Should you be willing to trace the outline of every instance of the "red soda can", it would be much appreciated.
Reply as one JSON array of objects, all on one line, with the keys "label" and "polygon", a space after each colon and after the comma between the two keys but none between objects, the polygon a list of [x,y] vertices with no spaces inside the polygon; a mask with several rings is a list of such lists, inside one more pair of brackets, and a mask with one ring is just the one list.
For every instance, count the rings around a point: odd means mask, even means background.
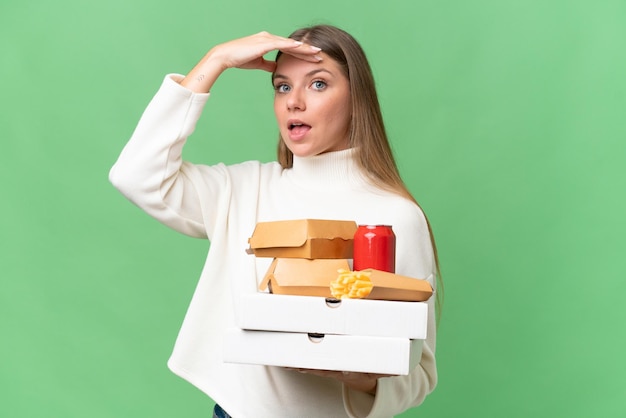
[{"label": "red soda can", "polygon": [[354,237],[353,262],[353,270],[358,271],[370,268],[388,272],[395,273],[395,260],[396,238],[391,226],[387,225],[359,225]]}]

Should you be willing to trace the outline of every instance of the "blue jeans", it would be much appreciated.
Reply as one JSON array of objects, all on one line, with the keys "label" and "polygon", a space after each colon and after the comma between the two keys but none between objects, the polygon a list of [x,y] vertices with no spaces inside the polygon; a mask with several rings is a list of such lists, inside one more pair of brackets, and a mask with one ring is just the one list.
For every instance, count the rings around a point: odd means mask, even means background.
[{"label": "blue jeans", "polygon": [[216,403],[214,409],[213,414],[213,418],[233,418],[217,404]]}]

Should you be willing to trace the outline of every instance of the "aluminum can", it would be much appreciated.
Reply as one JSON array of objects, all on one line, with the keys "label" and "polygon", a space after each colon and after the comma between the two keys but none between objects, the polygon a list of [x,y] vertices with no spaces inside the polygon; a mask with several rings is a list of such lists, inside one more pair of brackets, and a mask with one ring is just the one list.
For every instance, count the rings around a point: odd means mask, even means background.
[{"label": "aluminum can", "polygon": [[353,270],[358,271],[370,268],[388,272],[395,273],[396,238],[391,226],[387,225],[359,225],[354,237],[353,262]]}]

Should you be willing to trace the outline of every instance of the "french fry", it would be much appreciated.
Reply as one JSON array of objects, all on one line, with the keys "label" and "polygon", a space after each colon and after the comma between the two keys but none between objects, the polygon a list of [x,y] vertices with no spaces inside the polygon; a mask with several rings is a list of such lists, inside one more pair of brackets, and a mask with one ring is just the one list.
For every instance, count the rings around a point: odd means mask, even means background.
[{"label": "french fry", "polygon": [[332,296],[337,299],[348,298],[364,298],[368,296],[373,288],[373,285],[369,277],[370,273],[369,272],[351,271],[341,269],[337,278],[329,284]]}]

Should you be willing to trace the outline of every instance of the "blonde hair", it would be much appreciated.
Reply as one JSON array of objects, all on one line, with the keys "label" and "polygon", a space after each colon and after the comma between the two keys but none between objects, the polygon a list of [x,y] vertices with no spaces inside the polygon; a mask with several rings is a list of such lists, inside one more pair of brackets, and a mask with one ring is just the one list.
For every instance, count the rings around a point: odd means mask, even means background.
[{"label": "blonde hair", "polygon": [[[349,82],[351,102],[351,118],[349,130],[349,145],[354,149],[357,165],[373,185],[400,195],[419,205],[406,186],[400,175],[386,132],[371,69],[365,54],[359,43],[348,33],[336,27],[328,25],[318,25],[299,29],[292,33],[289,37],[318,47],[339,65]],[[440,272],[437,250],[430,222],[425,215],[435,259],[437,280],[437,305],[443,305],[443,283]],[[280,137],[279,139],[277,154],[278,161],[284,169],[293,166],[293,155]],[[282,54],[277,52],[276,62]]]}]

